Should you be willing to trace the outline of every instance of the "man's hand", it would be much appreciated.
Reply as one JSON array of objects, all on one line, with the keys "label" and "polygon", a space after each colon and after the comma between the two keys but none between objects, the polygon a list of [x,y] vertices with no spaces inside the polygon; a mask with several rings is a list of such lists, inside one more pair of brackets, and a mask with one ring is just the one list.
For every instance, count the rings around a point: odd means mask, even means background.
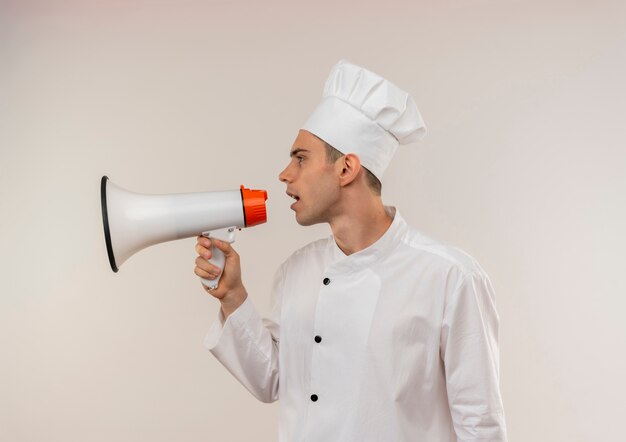
[{"label": "man's hand", "polygon": [[233,312],[244,302],[247,297],[247,293],[241,279],[241,274],[240,259],[238,254],[229,243],[214,239],[210,239],[203,236],[198,236],[195,249],[199,256],[195,260],[196,267],[194,271],[197,276],[207,279],[215,279],[220,273],[220,269],[207,261],[211,258],[210,246],[212,244],[223,252],[225,256],[225,263],[223,273],[216,289],[210,290],[203,285],[207,292],[220,301],[223,314],[225,318]]}]

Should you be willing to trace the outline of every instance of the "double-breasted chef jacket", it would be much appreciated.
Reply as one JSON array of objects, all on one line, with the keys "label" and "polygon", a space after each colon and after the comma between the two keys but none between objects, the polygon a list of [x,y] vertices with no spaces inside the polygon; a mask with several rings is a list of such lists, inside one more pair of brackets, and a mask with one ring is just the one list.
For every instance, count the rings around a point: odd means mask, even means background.
[{"label": "double-breasted chef jacket", "polygon": [[254,396],[265,402],[279,401],[279,441],[290,442],[372,441],[389,442],[506,441],[504,414],[499,387],[498,319],[492,285],[475,259],[458,249],[444,245],[409,227],[395,208],[387,207],[394,221],[380,239],[366,249],[346,256],[336,244],[332,236],[312,243],[295,252],[279,268],[274,279],[272,309],[268,318],[261,319],[249,298],[225,320],[222,313],[209,332],[204,343],[212,353]]}]

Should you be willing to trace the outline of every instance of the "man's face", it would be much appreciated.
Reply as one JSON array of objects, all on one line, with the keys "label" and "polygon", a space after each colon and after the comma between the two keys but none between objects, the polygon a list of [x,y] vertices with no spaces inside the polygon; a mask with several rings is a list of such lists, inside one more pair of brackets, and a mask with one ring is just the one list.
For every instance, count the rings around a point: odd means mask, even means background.
[{"label": "man's face", "polygon": [[340,193],[340,186],[338,176],[335,171],[335,166],[328,161],[325,143],[308,131],[300,130],[294,142],[290,152],[290,161],[286,168],[279,174],[279,180],[287,185],[287,194],[295,200],[291,207],[295,212],[297,222],[301,225],[306,226],[329,221],[334,213],[338,210],[337,204]]}]

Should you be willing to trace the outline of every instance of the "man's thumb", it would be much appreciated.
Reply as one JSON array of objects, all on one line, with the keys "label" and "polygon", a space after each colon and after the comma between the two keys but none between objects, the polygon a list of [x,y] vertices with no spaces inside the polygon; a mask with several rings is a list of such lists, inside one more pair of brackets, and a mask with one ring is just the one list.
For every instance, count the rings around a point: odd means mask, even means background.
[{"label": "man's thumb", "polygon": [[230,243],[213,238],[211,238],[212,243],[220,250],[223,252],[226,257],[233,254],[235,252],[234,251]]}]

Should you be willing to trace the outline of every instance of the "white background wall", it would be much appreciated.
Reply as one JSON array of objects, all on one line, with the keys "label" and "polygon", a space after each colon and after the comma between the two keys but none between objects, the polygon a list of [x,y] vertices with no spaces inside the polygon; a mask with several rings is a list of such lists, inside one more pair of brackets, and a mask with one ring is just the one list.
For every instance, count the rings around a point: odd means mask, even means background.
[{"label": "white background wall", "polygon": [[620,1],[351,1],[88,1],[0,1],[0,441],[273,441],[277,431],[277,406],[257,403],[203,347],[202,340],[219,306],[203,292],[194,274],[194,239],[155,246],[131,258],[116,275],[109,268],[101,225],[99,179],[104,173],[121,186],[144,194],[233,189],[241,185],[269,190],[268,223],[240,233],[237,241],[247,286],[260,312],[268,312],[270,282],[275,268],[293,249],[329,232],[326,226],[298,227],[277,174],[288,160],[288,151],[299,127],[317,103],[331,65],[345,57],[390,79],[413,94],[430,129],[423,143],[399,150],[385,179],[383,195],[416,229],[473,254],[493,279],[501,321],[501,384],[511,441],[622,441],[626,365],[625,282],[626,96],[626,9]]}]

